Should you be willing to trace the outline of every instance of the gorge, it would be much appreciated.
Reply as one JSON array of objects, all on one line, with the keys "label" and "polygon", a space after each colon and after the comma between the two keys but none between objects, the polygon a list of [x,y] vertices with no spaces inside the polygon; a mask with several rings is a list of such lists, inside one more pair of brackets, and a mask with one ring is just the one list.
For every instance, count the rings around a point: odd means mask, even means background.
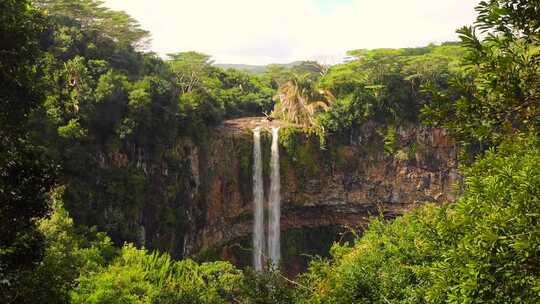
[{"label": "gorge", "polygon": [[[119,241],[132,240],[149,248],[157,248],[178,257],[190,257],[200,261],[227,260],[238,266],[252,266],[262,270],[268,259],[281,262],[282,268],[292,275],[304,271],[312,255],[326,256],[333,243],[351,240],[352,236],[362,232],[371,218],[381,216],[391,219],[427,202],[452,202],[458,194],[461,177],[457,170],[457,148],[455,142],[443,130],[412,124],[396,127],[384,125],[373,121],[363,124],[346,141],[340,140],[329,141],[323,148],[317,137],[311,136],[298,127],[278,120],[262,122],[261,117],[245,117],[225,121],[200,140],[178,137],[171,151],[152,156],[148,148],[134,146],[114,153],[96,152],[102,159],[99,176],[107,176],[108,172],[130,172],[149,181],[149,189],[135,197],[142,205],[135,208],[129,206],[94,209],[89,205],[73,209],[72,213],[79,222],[97,224]],[[267,202],[281,201],[281,208],[267,208],[267,220],[263,219],[265,195]],[[392,145],[392,151],[388,151],[385,135],[390,130],[395,133]],[[69,202],[75,195],[72,187],[65,195]],[[123,225],[117,224],[120,217]],[[280,217],[279,222],[272,219]]]},{"label": "gorge", "polygon": [[[353,142],[343,144],[330,143],[322,150],[317,138],[306,135],[299,129],[279,121],[267,122],[261,127],[261,118],[249,117],[227,121],[215,130],[207,148],[191,146],[190,154],[192,173],[201,184],[196,193],[204,203],[203,213],[191,223],[196,229],[187,236],[188,243],[183,254],[206,260],[226,259],[240,266],[254,265],[256,269],[263,269],[265,246],[263,211],[264,189],[268,189],[267,257],[278,261],[280,250],[271,250],[276,244],[271,242],[274,227],[281,223],[283,267],[294,274],[306,268],[308,259],[302,253],[325,255],[332,243],[346,240],[348,231],[362,231],[371,217],[381,215],[390,219],[427,202],[440,202],[453,201],[459,192],[461,177],[457,171],[456,143],[442,130],[412,125],[396,129],[395,150],[393,154],[385,154],[381,126],[373,122],[363,126],[356,135]],[[274,181],[281,177],[281,210],[272,209],[272,202],[278,193]],[[282,212],[280,222],[272,222],[273,214],[278,214]],[[280,171],[272,170],[278,163]],[[277,163],[277,151],[281,154]]]}]

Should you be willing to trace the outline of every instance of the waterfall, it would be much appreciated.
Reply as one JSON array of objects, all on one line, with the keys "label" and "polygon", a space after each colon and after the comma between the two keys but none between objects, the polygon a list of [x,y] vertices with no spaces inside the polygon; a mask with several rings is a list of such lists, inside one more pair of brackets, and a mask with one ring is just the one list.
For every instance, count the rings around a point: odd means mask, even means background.
[{"label": "waterfall", "polygon": [[[270,171],[270,190],[268,200],[268,214],[269,218],[268,223],[268,257],[274,267],[278,267],[281,256],[280,250],[280,218],[281,214],[280,179],[279,152],[279,127],[272,127],[272,137]],[[253,187],[254,209],[253,246],[253,265],[256,271],[263,271],[263,255],[265,242],[264,237],[264,193],[262,173],[262,163],[260,133],[260,128],[258,127],[253,130],[254,141],[253,150],[254,161],[253,166]]]},{"label": "waterfall", "polygon": [[272,127],[271,164],[270,162],[271,173],[269,199],[269,203],[268,244],[269,257],[271,262],[274,267],[278,266],[281,257],[280,250],[280,217],[281,213],[280,206],[280,177],[279,154],[279,146],[278,142],[279,136],[279,127]]},{"label": "waterfall", "polygon": [[256,271],[262,271],[263,265],[264,235],[264,208],[263,204],[264,196],[262,169],[261,143],[260,140],[260,129],[258,127],[253,130],[254,141],[253,150],[254,161],[253,166],[253,187],[254,209],[253,245],[254,250],[253,253],[253,265]]}]

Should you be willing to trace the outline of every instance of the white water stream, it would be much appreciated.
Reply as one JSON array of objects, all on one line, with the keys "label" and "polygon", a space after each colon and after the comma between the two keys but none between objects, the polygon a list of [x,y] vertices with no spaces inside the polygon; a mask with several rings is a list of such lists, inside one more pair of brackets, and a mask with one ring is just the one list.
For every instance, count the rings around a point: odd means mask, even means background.
[{"label": "white water stream", "polygon": [[279,153],[279,127],[272,127],[272,134],[271,157],[270,167],[271,171],[270,180],[269,205],[268,241],[268,255],[271,262],[274,267],[278,267],[281,256],[280,247],[280,220],[281,212],[280,208],[281,203],[280,190],[280,176]]},{"label": "white water stream", "polygon": [[256,271],[262,271],[263,267],[264,235],[264,193],[262,171],[262,158],[261,153],[260,130],[258,127],[253,130],[254,137],[253,154],[254,158],[253,171],[253,187],[254,209],[253,245],[254,250],[253,253],[253,265]]}]

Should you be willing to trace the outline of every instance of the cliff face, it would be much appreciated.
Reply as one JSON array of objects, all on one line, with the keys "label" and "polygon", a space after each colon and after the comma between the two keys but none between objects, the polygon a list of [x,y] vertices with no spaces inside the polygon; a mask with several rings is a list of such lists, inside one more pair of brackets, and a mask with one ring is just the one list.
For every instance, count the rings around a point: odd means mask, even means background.
[{"label": "cliff face", "polygon": [[[346,145],[328,142],[325,150],[321,150],[317,138],[309,138],[292,128],[283,127],[280,133],[280,156],[282,195],[282,212],[281,225],[283,233],[327,227],[345,226],[360,229],[367,224],[370,216],[382,214],[387,217],[394,217],[422,203],[453,201],[458,191],[455,186],[461,179],[457,172],[456,145],[442,130],[415,126],[403,127],[389,130],[372,122],[362,126]],[[196,191],[198,216],[192,218],[191,229],[185,243],[184,254],[188,256],[238,240],[248,247],[252,224],[252,146],[253,142],[251,130],[260,119],[245,118],[227,122],[210,136],[204,145],[193,150],[191,156],[193,175],[197,181]],[[270,135],[267,131],[262,140],[265,186],[266,197],[269,185]],[[235,261],[234,254],[225,248],[216,252],[220,257]]]},{"label": "cliff face", "polygon": [[[251,264],[252,198],[253,128],[262,122],[260,118],[244,118],[228,121],[201,139],[177,138],[175,144],[170,146],[137,146],[132,144],[112,152],[106,149],[95,151],[95,158],[89,159],[88,170],[80,170],[69,180],[65,198],[66,205],[79,224],[94,225],[110,234],[118,244],[128,241],[170,252],[175,257],[193,256],[205,259],[228,259],[240,265]],[[442,130],[414,126],[389,128],[371,122],[360,127],[354,135],[347,138],[346,144],[331,141],[321,150],[318,138],[307,136],[293,127],[282,125],[280,132],[280,154],[282,209],[282,250],[284,259],[293,268],[306,261],[302,254],[326,254],[333,241],[339,240],[344,227],[361,230],[368,223],[369,217],[383,214],[387,217],[394,217],[422,203],[454,201],[457,191],[452,186],[460,181],[457,169],[455,144]],[[269,189],[271,132],[262,132],[263,171],[266,197]]]}]

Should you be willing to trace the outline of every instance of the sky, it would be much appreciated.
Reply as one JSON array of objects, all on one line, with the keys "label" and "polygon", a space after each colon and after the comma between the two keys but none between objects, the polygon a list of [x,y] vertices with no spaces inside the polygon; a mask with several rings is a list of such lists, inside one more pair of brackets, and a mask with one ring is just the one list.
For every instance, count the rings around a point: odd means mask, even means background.
[{"label": "sky", "polygon": [[139,21],[143,28],[152,33],[152,50],[163,56],[168,53],[187,51],[198,51],[212,56],[213,60],[218,63],[266,64],[273,63],[286,63],[298,60],[314,60],[328,64],[340,61],[348,50],[399,47],[416,47],[434,43],[457,40],[456,29],[464,25],[472,24],[475,18],[474,7],[479,0],[104,0],[106,7],[125,11]]}]

